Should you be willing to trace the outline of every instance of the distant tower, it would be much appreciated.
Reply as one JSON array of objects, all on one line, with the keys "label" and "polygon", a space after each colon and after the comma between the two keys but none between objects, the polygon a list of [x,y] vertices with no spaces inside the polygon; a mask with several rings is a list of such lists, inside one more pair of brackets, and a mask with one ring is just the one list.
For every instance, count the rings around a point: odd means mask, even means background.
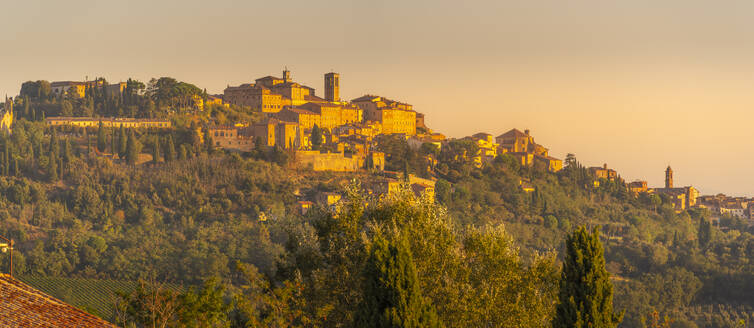
[{"label": "distant tower", "polygon": [[336,102],[340,101],[339,94],[339,74],[332,72],[325,74],[325,98],[327,101]]},{"label": "distant tower", "polygon": [[673,172],[670,166],[668,166],[665,172],[665,188],[673,188]]},{"label": "distant tower", "polygon": [[283,72],[283,79],[285,83],[291,82],[291,76],[290,72],[286,67]]}]

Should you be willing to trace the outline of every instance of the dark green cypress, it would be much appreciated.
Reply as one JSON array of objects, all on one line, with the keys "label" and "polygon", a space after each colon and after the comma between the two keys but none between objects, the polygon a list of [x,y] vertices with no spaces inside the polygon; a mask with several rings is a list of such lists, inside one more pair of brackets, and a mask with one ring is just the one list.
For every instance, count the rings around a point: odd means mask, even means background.
[{"label": "dark green cypress", "polygon": [[63,159],[66,163],[70,163],[72,159],[72,149],[70,141],[67,137],[63,145]]},{"label": "dark green cypress", "polygon": [[556,315],[552,323],[553,328],[609,328],[616,327],[622,321],[623,313],[615,313],[612,300],[613,296],[613,288],[609,278],[609,274],[605,268],[604,250],[599,238],[599,231],[596,227],[591,234],[582,226],[566,239],[566,251],[561,274],[559,301],[556,310]]},{"label": "dark green cypress", "polygon": [[712,239],[712,227],[710,222],[703,217],[700,220],[698,234],[698,238],[697,236],[699,247],[703,249],[707,247],[710,243]]},{"label": "dark green cypress", "polygon": [[159,141],[159,137],[155,136],[152,151],[153,163],[158,163],[160,158],[160,152]]},{"label": "dark green cypress", "polygon": [[97,145],[97,149],[101,152],[105,152],[106,148],[106,138],[103,124],[100,120],[98,128]]},{"label": "dark green cypress", "polygon": [[168,135],[164,157],[165,155],[165,161],[174,161],[176,158],[176,153],[175,146],[173,140],[172,135]]},{"label": "dark green cypress", "polygon": [[53,157],[53,154],[57,155],[59,152],[59,144],[55,129],[54,126],[51,130],[50,138],[49,151],[49,155]]},{"label": "dark green cypress", "polygon": [[323,142],[323,138],[321,130],[317,124],[315,124],[312,129],[311,134],[311,138],[312,148],[315,149],[319,149],[319,148]]},{"label": "dark green cypress", "polygon": [[48,177],[51,182],[54,182],[58,180],[58,162],[56,156],[56,154],[51,154],[48,165]]},{"label": "dark green cypress", "polygon": [[113,128],[111,135],[111,143],[110,148],[111,150],[111,154],[115,155],[117,152],[118,148],[115,130]]},{"label": "dark green cypress", "polygon": [[129,134],[128,136],[127,143],[126,160],[129,165],[135,165],[137,161],[138,157],[138,152],[135,138],[136,138],[132,130]]},{"label": "dark green cypress", "polygon": [[125,157],[127,149],[127,140],[126,131],[123,125],[121,125],[119,131],[119,148],[118,153],[120,158],[121,158]]},{"label": "dark green cypress", "polygon": [[185,144],[184,144],[180,146],[180,149],[178,159],[181,160],[186,160],[188,157],[188,153],[187,148]]},{"label": "dark green cypress", "polygon": [[28,96],[25,95],[23,99],[24,103],[24,115],[23,113],[24,118],[29,119],[30,119],[30,105]]},{"label": "dark green cypress", "polygon": [[434,310],[422,296],[413,259],[407,243],[403,240],[392,242],[378,236],[374,241],[364,272],[364,296],[357,313],[356,327],[442,327]]}]

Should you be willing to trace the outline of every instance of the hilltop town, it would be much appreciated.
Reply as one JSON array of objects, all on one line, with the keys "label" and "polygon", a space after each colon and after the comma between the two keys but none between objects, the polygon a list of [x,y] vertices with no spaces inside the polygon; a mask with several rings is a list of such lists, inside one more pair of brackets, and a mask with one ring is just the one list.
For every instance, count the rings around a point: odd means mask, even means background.
[{"label": "hilltop town", "polygon": [[[401,139],[412,150],[422,154],[422,168],[410,175],[409,188],[434,197],[434,185],[440,172],[437,166],[439,152],[453,142],[466,142],[474,145],[453,156],[472,162],[479,169],[500,157],[509,158],[522,167],[534,167],[556,173],[563,168],[563,160],[549,156],[549,149],[535,142],[529,130],[512,129],[497,136],[483,132],[458,139],[449,138],[425,125],[425,114],[415,110],[411,104],[376,95],[365,95],[348,101],[340,98],[340,74],[333,72],[324,74],[324,98],[317,96],[315,88],[294,81],[290,70],[284,69],[282,77],[266,76],[238,86],[228,86],[222,94],[211,95],[192,85],[163,78],[153,82],[151,88],[160,88],[159,84],[172,83],[188,91],[176,102],[173,97],[169,106],[172,113],[161,117],[135,117],[120,113],[110,116],[87,115],[86,111],[76,115],[64,105],[57,115],[43,117],[45,124],[51,128],[174,129],[174,121],[186,122],[185,118],[190,118],[199,139],[211,143],[211,147],[231,152],[246,153],[265,148],[284,152],[295,167],[317,171],[348,172],[364,171],[376,173],[383,178],[373,189],[384,193],[404,183],[403,170],[388,171],[386,155],[381,146],[389,139]],[[748,206],[754,199],[719,195],[701,196],[694,186],[677,187],[673,185],[673,170],[668,166],[664,186],[652,188],[643,179],[625,183],[627,189],[637,197],[660,197],[678,212],[691,208],[709,208],[713,213],[752,220],[754,206]],[[110,84],[100,77],[92,81],[58,81],[49,83],[47,97],[83,101],[97,96],[122,102],[146,91],[143,83],[133,80]],[[1,129],[10,134],[14,115],[14,106],[29,108],[22,96],[5,100]],[[605,165],[587,168],[594,178],[590,185],[596,188],[603,181],[622,181],[619,174]],[[520,180],[520,189],[533,193],[534,189],[527,180]],[[315,199],[301,199],[301,210],[305,211]],[[242,114],[233,119],[222,116],[223,110]],[[197,113],[213,111],[219,115],[205,115],[203,119],[196,121]],[[43,88],[28,81],[22,89],[33,87],[40,93]],[[334,202],[332,196],[324,204],[331,206]],[[118,155],[111,151],[113,158],[118,159]]]}]

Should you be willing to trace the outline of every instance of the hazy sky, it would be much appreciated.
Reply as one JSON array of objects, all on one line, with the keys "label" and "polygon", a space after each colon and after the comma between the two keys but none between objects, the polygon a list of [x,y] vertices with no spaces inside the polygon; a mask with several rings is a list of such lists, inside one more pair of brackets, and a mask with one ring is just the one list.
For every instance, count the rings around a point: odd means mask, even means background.
[{"label": "hazy sky", "polygon": [[537,142],[546,145],[557,158],[571,152],[587,165],[607,163],[628,180],[647,179],[651,186],[661,186],[668,163],[674,168],[676,185],[694,185],[705,194],[721,192],[754,197],[754,39],[754,1],[663,0],[483,1],[243,1],[213,0],[149,1],[5,0],[0,25],[0,92],[16,96],[23,80],[81,80],[101,75],[112,81],[170,76],[195,84],[217,94],[227,86],[253,81],[257,76],[278,75],[286,64],[292,71],[294,80],[315,87],[322,96],[323,74],[332,69],[341,73],[341,96],[350,99],[370,92],[414,104],[415,109],[426,114],[428,126],[449,136],[460,137],[482,131],[497,134],[514,127],[531,129]]}]

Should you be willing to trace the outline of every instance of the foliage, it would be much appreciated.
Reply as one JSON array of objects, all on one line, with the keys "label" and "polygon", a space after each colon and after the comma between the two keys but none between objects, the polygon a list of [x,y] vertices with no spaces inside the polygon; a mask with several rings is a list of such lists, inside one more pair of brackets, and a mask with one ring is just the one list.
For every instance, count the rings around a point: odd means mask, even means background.
[{"label": "foliage", "polygon": [[614,313],[612,301],[613,294],[612,285],[609,280],[609,274],[605,268],[603,248],[599,239],[599,230],[595,228],[590,235],[583,226],[566,239],[566,251],[563,266],[557,314],[553,321],[553,327],[616,327],[621,322],[623,314]]}]

